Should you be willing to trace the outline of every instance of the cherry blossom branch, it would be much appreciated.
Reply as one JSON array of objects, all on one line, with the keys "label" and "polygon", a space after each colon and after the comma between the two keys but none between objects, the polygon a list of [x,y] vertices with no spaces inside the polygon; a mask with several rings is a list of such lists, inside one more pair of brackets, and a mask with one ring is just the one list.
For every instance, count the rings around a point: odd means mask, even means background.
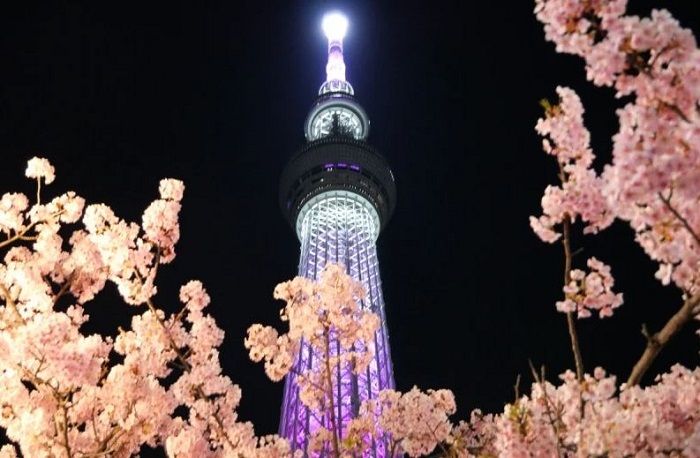
[{"label": "cherry blossom branch", "polygon": [[[104,438],[101,441],[96,451],[90,453],[84,454],[84,458],[97,458],[111,456],[116,452],[115,444],[127,432],[118,425],[113,425]],[[92,418],[92,427],[95,438],[99,437],[95,424],[94,413],[93,409]],[[134,406],[132,403],[130,411],[134,412]]]},{"label": "cherry blossom branch", "polygon": [[41,178],[39,177],[36,178],[37,183],[37,187],[36,196],[37,204],[40,204],[41,202]]},{"label": "cherry blossom branch", "polygon": [[647,338],[647,345],[641,357],[634,366],[630,375],[627,381],[627,386],[631,386],[639,384],[642,378],[648,370],[659,353],[687,322],[691,320],[697,313],[697,309],[700,304],[700,291],[686,300],[680,310],[674,314],[659,332],[651,335],[643,329],[643,333]]},{"label": "cherry blossom branch", "polygon": [[60,418],[54,413],[54,425],[57,435],[61,436],[63,442],[58,442],[66,451],[67,458],[72,458],[73,454],[70,445],[68,434],[68,409],[66,402],[75,391],[71,390],[62,392],[58,384],[54,386],[50,383],[50,379],[46,380],[38,376],[44,361],[44,357],[34,356],[40,362],[35,370],[31,372],[21,365],[18,366],[24,374],[28,382],[38,390],[43,386],[48,388],[56,403],[57,410],[61,414]]},{"label": "cherry blossom branch", "polygon": [[[114,451],[113,447],[110,443],[110,441],[116,441],[120,436],[124,434],[124,430],[118,425],[114,425],[107,433],[105,437],[100,442],[96,451],[88,454],[86,457],[95,458],[112,455]],[[100,434],[98,433],[95,418],[95,411],[93,407],[91,418],[91,422],[93,434],[95,438],[99,438]]]},{"label": "cherry blossom branch", "polygon": [[68,408],[66,405],[67,396],[62,396],[57,400],[59,403],[60,411],[62,415],[60,422],[58,418],[54,421],[60,424],[60,428],[63,441],[62,444],[66,451],[67,457],[70,458],[73,456],[69,441],[68,432]]},{"label": "cherry blossom branch", "polygon": [[[234,450],[237,448],[237,444],[234,444],[229,436],[226,432],[226,430],[222,420],[219,414],[219,406],[216,406],[216,410],[213,415],[213,417],[219,430],[222,434],[222,436],[231,449]],[[200,385],[196,389],[197,395],[202,399],[206,399],[206,395],[202,389]],[[199,416],[203,420],[208,421],[208,419],[202,416],[198,412],[195,414]],[[239,453],[236,455],[240,458],[244,458],[244,456]]]},{"label": "cherry blossom branch", "polygon": [[[696,293],[695,295],[687,299],[682,306],[669,320],[660,331],[654,334],[650,334],[644,325],[642,329],[642,334],[646,337],[647,343],[646,347],[642,355],[633,368],[627,382],[629,386],[640,384],[642,378],[648,370],[653,362],[661,351],[671,339],[681,330],[683,326],[697,314],[697,308],[700,303],[700,293]],[[667,208],[679,221],[700,247],[700,238],[687,221],[671,203],[672,195],[672,189],[667,198],[658,192],[659,198]]]},{"label": "cherry blossom branch", "polygon": [[444,443],[440,438],[437,433],[438,429],[438,426],[432,427],[426,422],[431,433],[433,437],[437,444],[437,446],[441,451],[443,456],[448,457],[453,456],[453,452],[451,448],[446,447]]},{"label": "cherry blossom branch", "polygon": [[663,202],[668,209],[681,223],[684,227],[690,234],[700,248],[700,237],[693,229],[688,222],[686,218],[681,215],[676,208],[671,205],[672,189],[668,197],[664,197],[660,192],[658,195],[659,199]]},{"label": "cherry blossom branch", "polygon": [[146,303],[149,309],[165,333],[166,337],[171,348],[174,351],[177,358],[180,362],[184,371],[190,371],[191,367],[189,363],[176,344],[170,333],[170,329],[166,326],[164,321],[157,312],[158,310],[150,299],[146,299]]},{"label": "cherry blossom branch", "polygon": [[6,305],[10,307],[17,316],[22,324],[26,324],[26,320],[22,316],[17,308],[16,303],[12,299],[10,294],[7,290],[4,285],[0,284],[0,293],[5,297]]},{"label": "cherry blossom branch", "polygon": [[[339,456],[339,438],[340,432],[336,424],[334,399],[332,392],[329,394],[331,427],[333,431],[333,456]],[[324,352],[325,364],[326,380],[329,390],[332,390],[332,382],[330,362],[330,346],[329,329],[325,328],[323,333],[324,341]]]},{"label": "cherry blossom branch", "polygon": [[37,236],[24,236],[39,223],[51,219],[58,217],[64,213],[65,213],[65,210],[60,210],[55,213],[51,214],[46,220],[32,222],[18,231],[12,236],[8,237],[6,240],[0,241],[0,248],[7,246],[12,243],[19,240],[26,241],[33,241],[37,240]]},{"label": "cherry blossom branch", "polygon": [[541,374],[538,374],[530,360],[529,363],[531,371],[536,383],[541,387],[543,395],[546,415],[547,415],[549,423],[557,440],[557,456],[561,457],[561,450],[567,449],[559,432],[556,422],[558,419],[554,417],[551,408],[552,401],[549,398],[544,381],[545,380],[544,367],[541,368]]},{"label": "cherry blossom branch", "polygon": [[[154,316],[166,335],[170,348],[174,351],[177,358],[180,362],[182,366],[182,371],[190,372],[192,367],[175,342],[170,333],[170,329],[166,325],[163,319],[156,313],[157,309],[151,300],[149,298],[146,302],[149,309]],[[223,422],[218,413],[218,407],[217,411],[212,415],[221,434],[224,439],[233,450],[236,446],[226,432]],[[197,398],[202,399],[207,399],[208,397],[201,387],[202,386],[196,386],[194,390]],[[199,417],[208,422],[209,418]]]},{"label": "cherry blossom branch", "polygon": [[[583,379],[584,368],[576,329],[574,316],[572,311],[566,312],[568,330],[570,338],[572,351],[574,356],[577,378],[580,383]],[[564,285],[568,285],[571,281],[572,257],[570,240],[571,226],[571,219],[567,215],[562,222],[563,230],[562,244],[564,249],[565,258],[564,277]]]},{"label": "cherry blossom branch", "polygon": [[[191,371],[192,367],[175,342],[170,333],[170,329],[166,325],[163,319],[158,315],[156,307],[149,298],[146,302],[149,309],[154,316],[166,335],[170,348],[174,351],[177,358],[180,362],[182,366],[182,370],[187,372]],[[227,433],[222,420],[219,415],[217,406],[217,411],[212,415],[222,436],[231,449],[235,449],[236,446]],[[196,397],[200,399],[207,399],[208,397],[201,387],[196,385],[195,389]],[[204,417],[199,417],[208,423],[209,419]]]},{"label": "cherry blossom branch", "polygon": [[306,373],[299,371],[296,367],[292,367],[289,372],[296,375],[300,379],[303,384],[308,384],[313,387],[321,391],[324,391],[324,387],[320,384],[316,383],[312,378],[307,376]]},{"label": "cherry blossom branch", "polygon": [[29,240],[23,236],[39,222],[32,222],[21,230],[15,233],[16,234],[7,238],[7,239],[0,242],[0,249],[18,240]]},{"label": "cherry blossom branch", "polygon": [[68,292],[74,279],[76,275],[76,271],[73,271],[66,280],[59,290],[55,295],[53,301],[54,307],[60,298]]}]

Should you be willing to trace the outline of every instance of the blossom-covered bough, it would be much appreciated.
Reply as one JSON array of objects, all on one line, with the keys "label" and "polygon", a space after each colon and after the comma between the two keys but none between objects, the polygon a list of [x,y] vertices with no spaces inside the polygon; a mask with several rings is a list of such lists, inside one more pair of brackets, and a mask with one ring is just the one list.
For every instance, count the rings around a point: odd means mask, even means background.
[{"label": "blossom-covered bough", "polygon": [[[210,300],[200,281],[190,281],[180,289],[181,309],[170,315],[155,304],[157,269],[175,258],[175,245],[179,238],[178,215],[184,187],[181,181],[169,179],[160,182],[160,197],[145,210],[141,225],[120,220],[108,206],[101,204],[85,206],[84,199],[70,191],[43,204],[41,186],[53,182],[55,171],[46,159],[32,158],[25,173],[37,183],[36,203],[21,193],[5,193],[0,199],[0,247],[3,257],[0,266],[0,425],[14,445],[3,445],[0,456],[49,457],[124,457],[137,455],[143,446],[164,448],[173,457],[241,456],[260,457],[290,456],[287,442],[273,436],[257,438],[251,424],[238,421],[236,411],[241,395],[240,389],[221,373],[217,349],[223,339],[223,332],[204,311]],[[83,333],[90,313],[106,313],[94,302],[108,282],[114,283],[125,303],[136,308],[130,329],[117,328],[109,335]]]},{"label": "blossom-covered bough", "polygon": [[557,158],[562,185],[548,187],[542,200],[543,216],[530,218],[533,228],[544,241],[553,242],[562,236],[566,252],[565,300],[557,307],[586,317],[590,308],[599,309],[602,316],[609,316],[623,299],[610,291],[613,283],[609,268],[598,261],[591,267],[599,279],[594,286],[577,284],[583,273],[572,270],[569,234],[573,222],[579,219],[586,224],[584,233],[594,233],[604,229],[617,219],[628,222],[645,253],[659,266],[656,277],[665,284],[674,283],[684,299],[681,308],[658,333],[648,335],[647,348],[627,380],[628,385],[638,384],[659,351],[683,325],[697,315],[700,301],[700,84],[700,52],[692,32],[682,28],[669,12],[655,9],[649,19],[623,15],[627,1],[605,0],[571,2],[560,0],[537,0],[535,14],[545,26],[546,38],[555,43],[558,52],[575,54],[585,58],[588,79],[596,85],[614,87],[618,96],[631,100],[618,110],[619,130],[613,138],[612,160],[599,175],[592,169],[593,155],[589,145],[589,134],[583,124],[583,107],[576,93],[568,88],[557,88],[560,100],[554,105],[545,102],[546,116],[538,122],[537,130],[544,138],[544,150]]},{"label": "blossom-covered bough", "polygon": [[[545,152],[557,158],[560,186],[548,186],[542,199],[542,216],[530,218],[532,228],[544,242],[562,241],[565,255],[563,299],[556,304],[558,310],[566,313],[577,372],[562,373],[562,385],[554,386],[536,373],[531,395],[519,398],[498,417],[476,415],[465,429],[473,450],[509,456],[700,456],[700,371],[676,365],[667,373],[657,377],[654,384],[643,389],[638,385],[660,351],[672,337],[700,313],[700,52],[692,32],[681,27],[668,11],[654,10],[649,18],[625,15],[626,0],[535,0],[535,15],[544,25],[546,39],[555,43],[557,52],[580,55],[586,62],[587,78],[598,86],[611,86],[627,103],[618,110],[619,130],[613,137],[612,161],[596,174],[589,133],[583,125],[583,104],[572,88],[557,87],[558,102],[543,101],[545,116],[536,124]],[[575,328],[575,317],[586,318],[594,311],[605,318],[622,304],[622,295],[613,292],[611,268],[593,257],[587,260],[588,272],[574,268],[570,236],[575,223],[582,222],[584,233],[593,234],[605,229],[616,219],[629,223],[642,250],[659,266],[656,276],[663,284],[674,284],[680,291],[681,305],[659,332],[645,334],[647,345],[624,384],[617,387],[616,378],[597,367],[593,376],[585,374]]]}]

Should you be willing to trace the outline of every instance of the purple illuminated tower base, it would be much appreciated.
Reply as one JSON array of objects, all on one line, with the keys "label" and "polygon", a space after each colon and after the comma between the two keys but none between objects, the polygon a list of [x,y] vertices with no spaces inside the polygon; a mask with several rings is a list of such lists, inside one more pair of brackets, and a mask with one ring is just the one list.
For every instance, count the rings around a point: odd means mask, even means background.
[{"label": "purple illuminated tower base", "polygon": [[[328,38],[327,78],[319,90],[319,95],[306,120],[305,129],[307,144],[293,156],[283,171],[280,187],[280,204],[285,215],[296,232],[301,243],[299,275],[316,280],[326,263],[342,263],[350,275],[366,287],[368,295],[362,306],[378,314],[382,323],[375,336],[375,356],[367,370],[358,375],[349,367],[337,369],[333,377],[335,415],[342,435],[348,422],[357,415],[361,401],[375,397],[380,390],[394,388],[387,330],[375,242],[381,230],[390,218],[396,202],[396,190],[392,172],[383,157],[365,142],[369,131],[369,121],[362,107],[355,101],[353,87],[346,81],[342,45],[347,23],[341,15],[328,15],[324,21],[324,30]],[[315,413],[301,403],[296,376],[292,373],[286,378],[280,425],[280,435],[289,439],[294,450],[307,451],[309,433],[322,426],[331,430],[330,412]],[[295,365],[298,370],[315,369],[319,359],[308,345],[303,345]],[[385,439],[372,442],[364,457],[387,457]]]}]

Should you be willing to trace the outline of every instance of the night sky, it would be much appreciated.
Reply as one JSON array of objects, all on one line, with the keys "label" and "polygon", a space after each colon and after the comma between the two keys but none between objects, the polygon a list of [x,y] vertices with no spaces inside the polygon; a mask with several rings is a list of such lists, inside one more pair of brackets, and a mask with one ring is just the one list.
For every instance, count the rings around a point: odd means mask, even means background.
[{"label": "night sky", "polygon": [[[560,245],[542,244],[530,229],[527,217],[540,214],[540,199],[545,186],[556,183],[556,162],[542,152],[534,127],[542,112],[539,99],[554,98],[556,85],[568,85],[581,93],[600,166],[610,155],[610,137],[617,129],[613,91],[597,89],[587,82],[580,58],[556,54],[533,15],[533,1],[326,2],[314,0],[290,2],[6,2],[0,14],[0,192],[35,190],[23,174],[28,158],[43,155],[57,167],[57,181],[47,189],[50,196],[72,189],[92,203],[107,202],[121,217],[135,222],[157,194],[159,179],[173,176],[187,185],[181,215],[182,233],[175,262],[160,269],[158,305],[175,311],[178,286],[193,278],[202,280],[213,299],[211,311],[227,334],[221,353],[223,369],[243,390],[240,418],[253,421],[259,434],[276,432],[283,385],[267,380],[262,365],[250,362],[242,343],[247,327],[256,322],[277,325],[282,303],[272,299],[273,286],[296,275],[300,244],[277,207],[278,179],[287,159],[304,143],[303,122],[325,77],[326,41],[319,24],[325,11],[341,10],[351,21],[344,44],[347,75],[372,122],[369,140],[389,161],[397,181],[398,197],[396,212],[377,242],[397,388],[450,388],[455,392],[459,410],[454,420],[466,419],[473,407],[497,413],[513,398],[515,380],[520,374],[522,392],[532,383],[528,361],[545,368],[550,379],[573,365],[564,316],[553,305],[562,295],[563,252]],[[625,224],[618,223],[599,236],[575,236],[574,249],[583,249],[575,268],[592,255],[610,264],[626,303],[609,319],[591,318],[578,324],[586,370],[601,365],[624,380],[643,349],[642,322],[655,331],[682,304],[679,292],[654,280],[655,266],[646,259]],[[629,0],[631,12],[648,15],[652,7],[667,7],[685,25],[700,35],[700,4],[695,0]],[[645,383],[677,361],[694,366],[699,362],[694,323],[663,353]],[[97,323],[127,321],[132,311],[108,295],[86,307]]]}]

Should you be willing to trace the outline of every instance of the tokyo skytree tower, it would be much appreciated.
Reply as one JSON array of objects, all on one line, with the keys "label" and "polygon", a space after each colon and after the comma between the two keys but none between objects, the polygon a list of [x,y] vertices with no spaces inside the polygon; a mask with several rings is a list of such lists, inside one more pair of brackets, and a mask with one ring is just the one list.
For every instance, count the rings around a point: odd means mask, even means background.
[{"label": "tokyo skytree tower", "polygon": [[[377,254],[376,241],[380,232],[392,215],[396,201],[396,188],[393,175],[385,159],[366,142],[369,131],[369,120],[364,110],[355,98],[353,87],[346,79],[343,55],[343,41],[348,23],[342,15],[335,13],[324,17],[323,28],[328,40],[328,58],[325,81],[305,121],[306,144],[289,160],[281,175],[279,200],[282,211],[302,243],[298,275],[315,280],[327,263],[342,263],[350,275],[365,286],[368,296],[361,306],[378,314],[382,323],[375,336],[375,356],[367,370],[357,376],[350,368],[339,368],[333,376],[334,408],[338,427],[342,434],[349,420],[355,417],[363,400],[375,397],[381,389],[394,389],[394,383]],[[307,450],[309,434],[321,426],[331,430],[330,412],[316,413],[302,404],[294,370],[286,377],[280,423],[280,435],[289,439],[294,450]],[[295,364],[297,370],[313,369],[319,359],[310,346],[303,343]],[[381,440],[375,441],[365,457],[387,457],[386,444]]]}]

